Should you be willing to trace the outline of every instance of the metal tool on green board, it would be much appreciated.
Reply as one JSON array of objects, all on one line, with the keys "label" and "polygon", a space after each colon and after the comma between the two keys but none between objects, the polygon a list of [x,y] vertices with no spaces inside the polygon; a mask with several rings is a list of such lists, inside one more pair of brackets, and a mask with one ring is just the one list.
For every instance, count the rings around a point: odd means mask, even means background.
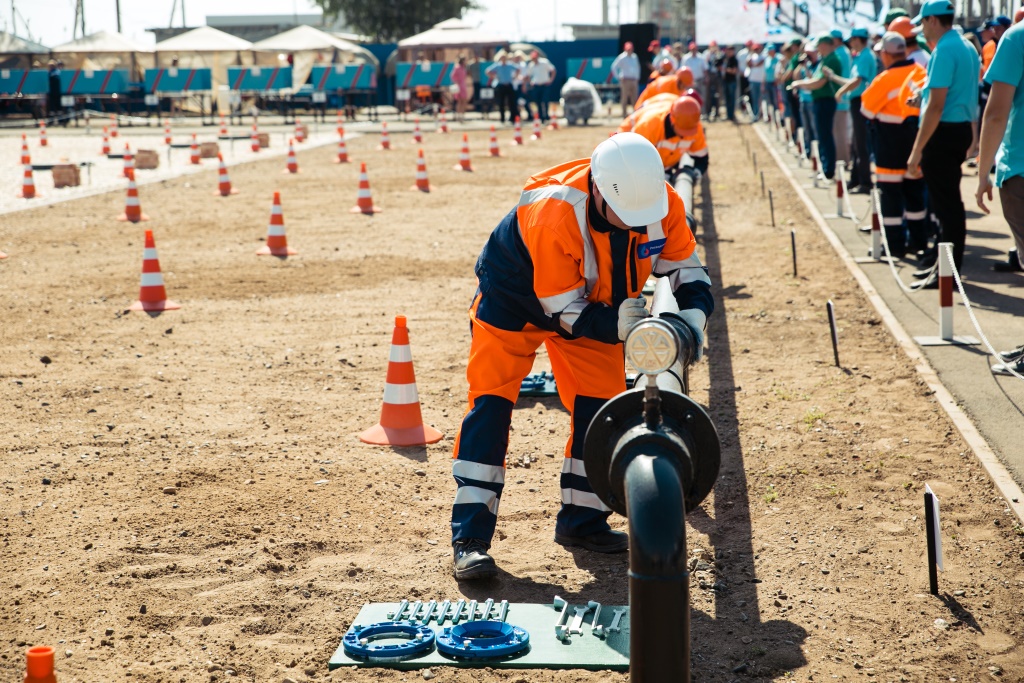
[{"label": "metal tool on green board", "polygon": [[616,609],[613,614],[614,614],[612,623],[607,630],[610,632],[620,632],[619,622],[626,610],[624,609]]},{"label": "metal tool on green board", "polygon": [[401,617],[409,603],[408,600],[402,600],[399,604],[398,608],[393,612],[389,612],[388,617],[394,621],[402,621]]},{"label": "metal tool on green board", "polygon": [[472,621],[476,620],[476,616],[477,600],[471,600],[468,607],[467,621]]},{"label": "metal tool on green board", "polygon": [[433,611],[437,605],[436,600],[431,600],[426,607],[424,616],[421,619],[421,624],[425,625],[429,623],[431,619]]},{"label": "metal tool on green board", "polygon": [[454,610],[454,614],[452,616],[452,620],[453,624],[458,624],[462,612],[465,606],[466,602],[464,599],[460,599],[457,603]]},{"label": "metal tool on green board", "polygon": [[586,606],[577,607],[575,615],[571,626],[568,631],[568,635],[579,634],[583,635],[583,622],[585,614],[600,604],[590,600]]},{"label": "metal tool on green board", "polygon": [[482,611],[481,620],[489,620],[492,607],[494,602],[493,598],[488,598],[485,602]]},{"label": "metal tool on green board", "polygon": [[502,600],[500,604],[499,614],[498,617],[498,621],[504,622],[506,618],[509,604],[507,600]]},{"label": "metal tool on green board", "polygon": [[603,634],[603,627],[598,624],[600,617],[602,606],[600,603],[596,603],[596,606],[593,621],[592,619],[591,625],[592,633],[599,636]]},{"label": "metal tool on green board", "polygon": [[443,625],[443,624],[447,618],[447,613],[451,604],[450,600],[445,600],[441,605],[437,618],[438,625]]},{"label": "metal tool on green board", "polygon": [[568,616],[569,603],[556,595],[553,601],[553,607],[557,610],[561,607],[561,612],[555,626],[555,635],[558,640],[564,640],[566,636],[565,623]]},{"label": "metal tool on green board", "polygon": [[406,620],[410,622],[414,621],[414,620],[422,605],[421,601],[418,600],[412,604],[409,615]]}]

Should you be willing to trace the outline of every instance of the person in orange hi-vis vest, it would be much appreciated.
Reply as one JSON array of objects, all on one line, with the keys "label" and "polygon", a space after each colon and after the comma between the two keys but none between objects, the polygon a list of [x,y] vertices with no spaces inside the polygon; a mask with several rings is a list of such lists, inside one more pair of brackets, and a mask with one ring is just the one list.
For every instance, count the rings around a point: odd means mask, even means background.
[{"label": "person in orange hi-vis vest", "polygon": [[642,136],[654,145],[661,157],[667,180],[673,183],[684,155],[688,153],[693,159],[695,168],[703,174],[707,172],[709,160],[708,147],[700,119],[701,107],[697,100],[689,96],[673,97],[662,95],[623,121],[618,132],[633,132]]},{"label": "person in orange hi-vis vest", "polygon": [[655,96],[668,93],[679,96],[693,85],[693,73],[688,67],[681,67],[673,74],[660,76],[647,85],[636,101],[634,108],[642,107],[646,101]]},{"label": "person in orange hi-vis vest", "polygon": [[887,32],[874,48],[880,54],[884,68],[872,81],[861,95],[861,112],[869,122],[874,149],[875,169],[883,226],[892,257],[899,258],[925,248],[930,237],[926,220],[925,184],[922,177],[908,175],[907,161],[918,131],[919,109],[907,103],[915,87],[919,88],[926,76],[926,70],[907,57],[905,40],[899,33]]},{"label": "person in orange hi-vis vest", "polygon": [[583,462],[583,440],[587,427],[602,404],[626,389],[622,343],[632,326],[648,316],[641,290],[650,275],[667,278],[681,310],[671,321],[693,333],[694,360],[701,358],[707,317],[714,309],[709,276],[698,256],[682,200],[664,180],[661,157],[651,143],[636,133],[619,133],[598,144],[591,157],[570,161],[531,176],[517,203],[492,232],[476,264],[478,288],[470,309],[472,337],[468,366],[469,406],[454,446],[453,475],[457,485],[451,516],[455,578],[477,579],[495,576],[498,568],[488,552],[497,522],[512,413],[523,379],[530,373],[538,346],[546,346],[562,403],[570,411],[571,433],[561,471],[561,506],[555,522],[555,543],[606,553],[623,552],[628,548],[627,534],[609,528],[610,511],[593,492]]}]

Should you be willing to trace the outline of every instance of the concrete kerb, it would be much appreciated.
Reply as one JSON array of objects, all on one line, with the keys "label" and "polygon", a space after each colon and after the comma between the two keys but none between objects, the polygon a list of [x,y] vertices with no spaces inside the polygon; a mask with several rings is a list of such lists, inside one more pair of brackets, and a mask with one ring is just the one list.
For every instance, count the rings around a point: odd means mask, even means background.
[{"label": "concrete kerb", "polygon": [[819,228],[857,282],[904,352],[915,363],[915,370],[933,392],[939,404],[943,408],[988,474],[992,481],[1020,522],[1024,524],[1024,493],[975,426],[960,407],[894,314],[849,253],[810,197],[780,157],[778,152],[757,126],[753,126],[759,138],[791,185]]}]

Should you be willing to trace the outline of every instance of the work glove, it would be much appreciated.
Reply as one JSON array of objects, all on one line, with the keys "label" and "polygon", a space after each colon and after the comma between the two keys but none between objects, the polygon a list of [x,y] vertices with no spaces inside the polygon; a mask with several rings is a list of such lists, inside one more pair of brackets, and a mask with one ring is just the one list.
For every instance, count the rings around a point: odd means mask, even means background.
[{"label": "work glove", "polygon": [[[708,316],[701,310],[694,308],[688,308],[677,313],[662,313],[662,317],[666,319],[677,328],[685,327],[688,335],[681,330],[679,337],[686,343],[692,341],[693,346],[689,355],[691,366],[703,357],[703,339],[705,339],[705,326],[708,322]],[[680,349],[680,356],[685,356],[685,349]]]},{"label": "work glove", "polygon": [[645,299],[641,297],[636,298],[627,298],[621,303],[618,309],[618,337],[620,341],[624,341],[633,325],[650,316],[645,307]]}]

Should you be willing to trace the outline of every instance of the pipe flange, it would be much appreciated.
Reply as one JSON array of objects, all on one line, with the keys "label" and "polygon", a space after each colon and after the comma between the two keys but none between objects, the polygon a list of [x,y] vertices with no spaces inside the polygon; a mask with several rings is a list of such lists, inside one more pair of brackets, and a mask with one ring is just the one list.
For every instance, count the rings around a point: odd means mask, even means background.
[{"label": "pipe flange", "polygon": [[[435,644],[435,633],[432,628],[407,622],[385,621],[366,626],[356,624],[352,626],[343,638],[343,646],[345,653],[351,657],[379,663],[398,662],[416,658],[432,651]],[[372,642],[383,638],[406,638],[405,643],[377,644]]]},{"label": "pipe flange", "polygon": [[492,621],[475,621],[444,628],[437,638],[437,648],[439,652],[452,658],[469,659],[495,659],[511,657],[520,653],[529,647],[529,634],[525,629],[506,622]]}]

